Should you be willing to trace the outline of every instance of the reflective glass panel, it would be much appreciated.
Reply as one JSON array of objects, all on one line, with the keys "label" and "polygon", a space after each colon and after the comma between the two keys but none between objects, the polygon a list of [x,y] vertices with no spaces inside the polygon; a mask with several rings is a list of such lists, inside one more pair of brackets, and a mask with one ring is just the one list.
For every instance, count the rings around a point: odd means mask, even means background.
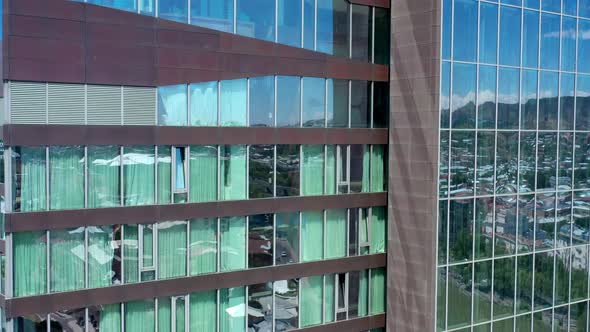
[{"label": "reflective glass panel", "polygon": [[451,97],[450,99],[451,77],[451,63],[443,60],[441,71],[441,86],[440,109],[440,128],[449,128],[450,114],[450,105]]},{"label": "reflective glass panel", "polygon": [[[590,0],[579,0],[579,6],[578,11],[579,9],[578,15],[582,17],[589,18],[590,18]],[[581,27],[580,30],[581,31],[582,31]]]},{"label": "reflective glass panel", "polygon": [[519,88],[520,78],[518,69],[500,67],[498,75],[498,80],[500,83],[498,89],[498,115],[497,113],[498,121],[498,129],[517,129],[519,125],[518,121],[519,119]]},{"label": "reflective glass panel", "polygon": [[473,212],[474,204],[473,199],[462,199],[458,200],[450,200],[449,229],[454,231],[449,232],[449,262],[453,263],[471,259],[472,255],[472,242]]},{"label": "reflective glass panel", "polygon": [[85,163],[84,148],[80,146],[53,146],[49,148],[49,206],[51,210],[72,209],[76,209],[83,208],[85,204],[84,199],[85,175]]},{"label": "reflective glass panel", "polygon": [[494,203],[493,198],[489,197],[476,199],[475,223],[474,243],[475,255],[475,259],[488,258],[492,258],[492,232],[494,220]]},{"label": "reflective glass panel", "polygon": [[[590,29],[590,21],[586,20],[578,20],[578,30],[579,32],[577,36],[578,40],[578,48],[577,67],[577,71],[579,72],[590,73],[590,59],[587,55],[590,51],[590,38],[587,38],[587,34]],[[590,0],[587,0],[589,4],[585,5],[588,9],[588,13],[590,16]],[[583,8],[581,4],[582,0],[580,2],[581,8]]]},{"label": "reflective glass panel", "polygon": [[555,201],[556,197],[554,193],[548,193],[546,194],[537,194],[536,197],[535,236],[535,246],[536,250],[546,249],[550,249],[554,247],[555,229],[555,211],[556,203]]},{"label": "reflective glass panel", "polygon": [[515,246],[514,246],[516,234],[516,217],[517,201],[516,196],[497,196],[495,202],[495,216],[494,235],[495,239],[494,246],[494,256],[499,257],[516,253],[515,252]]},{"label": "reflective glass panel", "polygon": [[120,148],[117,146],[88,146],[88,207],[106,207],[119,206],[121,202],[120,192],[121,186],[120,180],[121,170]]},{"label": "reflective glass panel", "polygon": [[576,130],[590,130],[590,76],[584,75],[577,75],[576,96],[576,103],[575,126]]},{"label": "reflective glass panel", "polygon": [[535,190],[535,179],[536,157],[536,134],[533,132],[521,132],[520,137],[520,152],[519,175],[519,192],[531,192]]},{"label": "reflective glass panel", "polygon": [[522,70],[521,104],[521,129],[537,129],[537,104],[538,72],[535,70]]},{"label": "reflective glass panel", "polygon": [[463,264],[449,267],[448,288],[447,321],[448,329],[462,327],[469,324],[471,320],[471,304],[472,290],[471,286],[472,274],[472,264]]},{"label": "reflective glass panel", "polygon": [[491,310],[491,293],[492,271],[492,260],[476,262],[474,268],[474,288],[475,292],[473,295],[473,319],[474,323],[478,323],[488,321],[490,320]]},{"label": "reflective glass panel", "polygon": [[541,62],[540,64],[542,69],[552,69],[557,70],[559,67],[560,29],[560,17],[556,15],[542,13],[541,18]]},{"label": "reflective glass panel", "polygon": [[[327,79],[327,127],[338,127],[343,128],[348,126],[349,121],[348,117],[349,109],[348,111],[349,80]],[[355,101],[359,98],[353,98]]]},{"label": "reflective glass panel", "polygon": [[189,259],[190,275],[195,275],[216,272],[217,270],[217,254],[218,242],[217,238],[218,232],[218,222],[216,218],[207,218],[205,219],[196,219],[190,221],[189,248]]},{"label": "reflective glass panel", "polygon": [[246,269],[246,238],[247,234],[246,221],[246,217],[228,217],[220,219],[220,261],[220,271],[228,271]]},{"label": "reflective glass panel", "polygon": [[496,4],[482,3],[481,2],[480,8],[479,47],[479,61],[486,63],[496,63],[497,57],[497,36],[498,32],[497,30],[498,8]]},{"label": "reflective glass panel", "polygon": [[186,126],[188,122],[187,107],[188,107],[187,94],[187,85],[182,84],[178,85],[158,87],[158,122],[161,125],[176,126]]},{"label": "reflective glass panel", "polygon": [[286,280],[274,281],[275,309],[275,331],[286,331],[295,329],[300,325],[298,324],[299,318],[299,279],[290,279]]},{"label": "reflective glass panel", "polygon": [[249,126],[254,127],[270,127],[274,126],[275,100],[274,96],[275,80],[273,75],[264,77],[250,78],[249,81],[249,121]]},{"label": "reflective glass panel", "polygon": [[304,77],[302,80],[303,90],[302,103],[302,119],[304,127],[325,127],[326,82],[325,79],[319,78]]},{"label": "reflective glass panel", "polygon": [[497,86],[496,77],[496,67],[488,66],[480,66],[479,71],[478,106],[478,128],[487,128],[494,129],[496,121],[496,84]]},{"label": "reflective glass panel", "polygon": [[256,332],[273,331],[273,282],[267,282],[269,283],[257,284],[248,286],[248,331]]},{"label": "reflective glass panel", "polygon": [[349,56],[349,16],[350,4],[345,0],[316,0],[317,9],[316,50],[321,52],[343,57]]},{"label": "reflective glass panel", "polygon": [[558,110],[558,99],[559,77],[556,72],[549,72],[541,71],[540,75],[539,90],[540,96],[539,100],[538,123],[538,130],[557,130]]},{"label": "reflective glass panel", "polygon": [[561,70],[568,71],[575,71],[576,53],[576,31],[577,27],[575,18],[566,17],[562,17],[561,34],[561,55]]},{"label": "reflective glass panel", "polygon": [[371,87],[370,82],[364,81],[360,81],[353,80],[351,83],[351,128],[370,128],[370,91]]},{"label": "reflective glass panel", "polygon": [[278,29],[277,33],[278,37],[278,42],[284,44],[297,47],[302,47],[302,0],[278,0]]},{"label": "reflective glass panel", "polygon": [[233,32],[233,16],[234,9],[233,0],[190,0],[191,8],[190,7],[191,20],[191,24],[200,26],[216,30],[228,32]]},{"label": "reflective glass panel", "polygon": [[516,312],[519,313],[529,311],[531,310],[532,306],[533,293],[532,292],[533,270],[533,255],[517,256],[517,271],[518,275],[516,287]]},{"label": "reflective glass panel", "polygon": [[220,86],[220,91],[221,95],[220,100],[220,126],[246,126],[247,122],[247,79],[237,79],[235,80],[221,81]]},{"label": "reflective glass panel", "polygon": [[454,21],[453,46],[453,56],[455,60],[470,61],[475,61],[476,57],[477,33],[477,22],[478,2],[474,0],[454,0],[454,17],[459,18]]},{"label": "reflective glass panel", "polygon": [[498,132],[497,134],[496,169],[496,193],[501,194],[506,194],[516,192],[518,161],[518,132]]},{"label": "reflective glass panel", "polygon": [[235,287],[237,288],[219,289],[219,332],[246,332],[246,296],[245,287]]},{"label": "reflective glass panel", "polygon": [[261,215],[248,216],[248,268],[264,267],[273,265],[274,259],[274,250],[273,246],[274,240],[274,221],[273,214],[261,214]]},{"label": "reflective glass panel", "polygon": [[189,85],[190,97],[190,126],[217,126],[218,122],[218,81],[213,82],[197,83]]},{"label": "reflective glass panel", "polygon": [[374,63],[379,64],[388,65],[390,62],[390,20],[389,9],[373,7],[375,19],[374,26]]},{"label": "reflective glass panel", "polygon": [[534,242],[534,216],[535,210],[534,205],[535,203],[533,195],[522,195],[518,197],[519,210],[517,217],[517,233],[516,244],[518,253],[524,253],[532,251],[532,246]]},{"label": "reflective glass panel", "polygon": [[557,144],[557,137],[556,133],[544,133],[538,133],[538,143],[537,147],[538,151],[537,158],[537,190],[544,191],[555,190],[556,186],[555,179],[556,174]]},{"label": "reflective glass panel", "polygon": [[246,199],[247,196],[246,191],[247,172],[246,165],[246,157],[247,151],[246,146],[238,145],[227,145],[220,147],[221,151],[220,154],[221,158],[220,163],[220,182],[221,180],[220,197],[221,200],[231,200]]},{"label": "reflective glass panel", "polygon": [[241,35],[263,40],[271,41],[275,40],[275,0],[258,0],[254,1],[250,0],[236,0],[237,2],[236,8],[237,12],[236,17],[237,33]]},{"label": "reflective glass panel", "polygon": [[[119,9],[135,12],[137,11],[137,4],[135,0],[89,0],[86,2],[93,4],[110,7],[114,8]],[[144,9],[143,5],[141,9]],[[153,12],[153,9],[149,12]]]},{"label": "reflective glass panel", "polygon": [[351,5],[351,15],[352,19],[351,30],[351,58],[367,62],[371,60],[372,54],[372,18],[371,7],[362,5]]},{"label": "reflective glass panel", "polygon": [[[513,315],[514,311],[514,298],[515,290],[514,286],[515,266],[515,257],[500,259],[494,261],[494,291],[493,316],[495,319],[508,316]],[[510,329],[504,328],[497,329],[497,331],[509,331],[512,327],[512,322],[510,319],[508,325]],[[497,323],[494,323],[495,328],[498,328]]]},{"label": "reflective glass panel", "polygon": [[316,25],[315,18],[315,0],[303,0],[304,5],[303,12],[303,47],[311,50],[315,50],[315,33]]},{"label": "reflective glass panel", "polygon": [[456,196],[471,195],[473,194],[475,166],[475,132],[452,132],[451,137],[451,176],[450,183],[451,197]]},{"label": "reflective glass panel", "polygon": [[276,251],[275,260],[277,265],[296,263],[299,261],[299,213],[278,213],[276,216]]},{"label": "reflective glass panel", "polygon": [[295,196],[299,195],[300,189],[300,145],[277,145],[276,160],[276,197]]},{"label": "reflective glass panel", "polygon": [[560,94],[560,130],[574,130],[574,116],[575,82],[575,76],[572,74],[561,73]]},{"label": "reflective glass panel", "polygon": [[257,198],[274,197],[274,145],[253,145],[249,147],[249,198]]},{"label": "reflective glass panel", "polygon": [[[552,304],[553,298],[554,255],[547,252],[539,253],[534,255],[535,259],[534,264],[534,303],[535,309],[539,309],[548,307]],[[535,316],[539,314],[541,313],[536,313]]]},{"label": "reflective glass panel", "polygon": [[277,76],[277,112],[276,117],[277,127],[299,127],[301,114],[300,112],[301,98],[301,82],[299,77],[291,76]]},{"label": "reflective glass panel", "polygon": [[453,82],[451,104],[452,115],[451,115],[453,128],[475,128],[475,112],[476,71],[476,66],[474,65],[459,63],[453,63]]},{"label": "reflective glass panel", "polygon": [[504,65],[519,66],[520,64],[520,47],[521,15],[521,9],[512,7],[502,6],[500,13],[500,35],[499,37],[500,41],[499,62]]},{"label": "reflective glass panel", "polygon": [[166,19],[181,22],[187,22],[188,12],[188,8],[187,0],[168,0],[164,1],[159,1],[158,6],[158,17]]},{"label": "reflective glass panel", "polygon": [[52,230],[49,235],[50,243],[49,259],[50,273],[50,292],[58,292],[68,291],[85,288],[85,258],[83,254],[84,250],[85,229],[83,227],[60,230]]},{"label": "reflective glass panel", "polygon": [[538,66],[539,38],[539,12],[530,10],[525,10],[523,20],[524,18],[523,37],[523,45],[522,66],[527,67],[535,68]]},{"label": "reflective glass panel", "polygon": [[443,5],[442,12],[442,58],[446,60],[451,60],[451,46],[452,24],[452,0],[442,0],[442,7]]}]

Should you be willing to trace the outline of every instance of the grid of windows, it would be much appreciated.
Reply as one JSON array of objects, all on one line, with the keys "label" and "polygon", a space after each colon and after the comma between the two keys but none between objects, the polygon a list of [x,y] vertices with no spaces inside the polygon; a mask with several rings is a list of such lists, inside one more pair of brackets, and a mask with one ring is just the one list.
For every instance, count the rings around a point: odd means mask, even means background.
[{"label": "grid of windows", "polygon": [[308,326],[385,313],[385,268],[374,269],[316,276],[270,282],[262,284],[192,293],[184,295],[131,302],[112,304],[57,312],[47,315],[20,317],[13,321],[15,331],[46,332],[57,330],[96,330],[113,332],[186,331],[212,332],[267,331],[286,331]]},{"label": "grid of windows", "polygon": [[589,111],[588,94],[590,78],[587,31],[590,26],[589,3],[575,0],[552,1],[526,0],[479,1],[473,0],[442,0],[443,10],[441,82],[438,247],[437,329],[443,331],[491,331],[575,331],[588,329],[590,215],[588,211],[588,140],[590,129],[587,122]]},{"label": "grid of windows", "polygon": [[158,0],[73,0],[80,2],[85,2],[191,24],[217,30],[308,49],[343,57],[380,64],[389,64],[389,9],[351,4],[346,0]]},{"label": "grid of windows", "polygon": [[153,224],[98,226],[92,226],[58,230],[13,233],[11,238],[12,244],[13,278],[13,296],[18,297],[109,286],[125,283],[132,283],[295,263],[382,253],[386,251],[387,217],[385,207],[360,208],[257,215],[243,217],[227,217],[157,222]]},{"label": "grid of windows", "polygon": [[299,196],[386,191],[386,167],[387,151],[384,145],[225,145],[215,146],[86,146],[13,147],[13,184],[14,211],[23,212],[70,209],[214,201],[219,200],[237,200],[270,197]]}]

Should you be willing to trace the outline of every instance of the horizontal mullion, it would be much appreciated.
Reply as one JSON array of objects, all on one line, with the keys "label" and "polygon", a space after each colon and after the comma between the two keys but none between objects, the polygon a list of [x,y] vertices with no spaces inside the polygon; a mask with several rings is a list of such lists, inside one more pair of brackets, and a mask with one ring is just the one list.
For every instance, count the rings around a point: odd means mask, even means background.
[{"label": "horizontal mullion", "polygon": [[359,256],[305,263],[291,264],[237,271],[219,273],[122,285],[26,297],[6,299],[6,317],[15,317],[36,314],[47,314],[63,310],[70,310],[92,306],[102,305],[156,298],[183,295],[195,292],[244,286],[268,282],[335,273],[340,273],[378,268],[386,266],[386,254],[374,254],[376,255]]},{"label": "horizontal mullion", "polygon": [[226,217],[231,216],[244,216],[269,213],[296,212],[310,210],[319,210],[345,208],[356,208],[387,205],[387,193],[361,193],[355,194],[312,196],[302,196],[256,199],[232,201],[220,201],[201,203],[192,203],[123,207],[27,212],[6,213],[6,232],[14,232],[71,228],[83,226],[93,226],[127,224],[142,224],[174,220],[185,220],[197,218]]},{"label": "horizontal mullion", "polygon": [[119,126],[97,125],[39,125],[9,124],[3,126],[3,136],[4,144],[8,146],[82,145],[158,145],[247,144],[388,144],[388,129],[310,128],[223,127],[179,127],[157,126]]}]

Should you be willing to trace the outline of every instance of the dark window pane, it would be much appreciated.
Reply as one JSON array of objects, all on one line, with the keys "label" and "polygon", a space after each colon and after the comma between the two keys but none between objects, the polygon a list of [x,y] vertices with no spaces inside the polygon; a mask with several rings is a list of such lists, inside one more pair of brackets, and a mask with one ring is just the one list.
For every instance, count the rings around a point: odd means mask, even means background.
[{"label": "dark window pane", "polygon": [[373,82],[373,128],[389,128],[389,84],[384,82]]},{"label": "dark window pane", "polygon": [[374,7],[375,22],[374,23],[374,31],[375,35],[374,40],[374,63],[388,65],[390,62],[390,17],[388,9],[382,8]]},{"label": "dark window pane", "polygon": [[275,257],[276,265],[295,263],[299,262],[299,213],[278,213],[276,216],[276,255]]},{"label": "dark window pane", "polygon": [[451,196],[473,195],[475,162],[475,132],[452,132],[451,137],[451,176],[450,183]]},{"label": "dark window pane", "polygon": [[499,35],[500,43],[500,54],[499,63],[505,65],[520,66],[520,46],[521,16],[521,9],[510,7],[502,6],[500,14],[500,37]]},{"label": "dark window pane", "polygon": [[449,263],[459,262],[471,259],[472,255],[472,242],[473,212],[474,204],[473,199],[462,199],[458,200],[451,200],[450,203],[449,226]]},{"label": "dark window pane", "polygon": [[588,233],[590,230],[590,210],[588,210],[586,200],[590,193],[589,191],[580,191],[575,193],[573,199],[573,214],[572,237],[572,244],[586,244],[589,242]]},{"label": "dark window pane", "polygon": [[284,44],[297,47],[302,47],[302,0],[278,0],[278,42]]},{"label": "dark window pane", "polygon": [[370,191],[370,150],[368,145],[350,145],[350,192],[355,193],[366,192]]},{"label": "dark window pane", "polygon": [[455,0],[454,5],[454,17],[459,19],[455,19],[454,23],[453,44],[453,56],[455,60],[470,61],[476,61],[476,56],[477,22],[478,2],[473,0]]},{"label": "dark window pane", "polygon": [[532,306],[532,298],[533,296],[532,292],[533,270],[533,255],[527,255],[523,256],[517,256],[517,268],[516,301],[516,307],[517,313],[525,312],[531,310]]},{"label": "dark window pane", "polygon": [[257,198],[274,197],[274,145],[251,145],[249,149],[249,198]]},{"label": "dark window pane", "polygon": [[537,156],[537,190],[544,191],[555,190],[556,186],[555,175],[556,177],[557,142],[557,137],[556,133],[538,133]]},{"label": "dark window pane", "polygon": [[478,127],[481,128],[495,129],[496,123],[496,88],[497,84],[496,80],[497,72],[497,67],[493,66],[480,66],[479,71],[478,107]]},{"label": "dark window pane", "polygon": [[247,304],[248,310],[248,331],[258,331],[262,332],[267,331],[272,331],[273,327],[273,282],[267,282],[269,283],[257,284],[248,286],[248,300]]},{"label": "dark window pane", "polygon": [[303,77],[303,92],[302,103],[303,101],[302,118],[304,127],[325,127],[325,103],[326,83],[325,79],[319,78]]},{"label": "dark window pane", "polygon": [[552,304],[553,298],[553,287],[554,255],[551,253],[545,252],[535,254],[534,269],[534,299],[535,309],[540,309],[548,307]]},{"label": "dark window pane", "polygon": [[580,246],[572,248],[571,253],[571,302],[586,299],[588,295],[588,247],[584,246]]},{"label": "dark window pane", "polygon": [[236,17],[237,33],[241,35],[269,41],[275,41],[275,0],[237,0],[237,13]]},{"label": "dark window pane", "polygon": [[570,249],[564,249],[556,251],[555,272],[555,305],[563,304],[569,302],[569,293],[570,287],[569,283],[570,265]]},{"label": "dark window pane", "polygon": [[351,128],[368,128],[370,125],[370,82],[364,81],[357,81],[353,80],[351,83]]},{"label": "dark window pane", "polygon": [[348,112],[349,80],[327,79],[327,127],[348,127]]},{"label": "dark window pane", "polygon": [[[514,311],[514,298],[515,290],[514,286],[515,270],[515,257],[500,259],[494,261],[494,283],[493,287],[494,291],[493,316],[495,319],[508,316],[513,315]],[[509,329],[501,328],[496,331],[507,331]],[[512,321],[508,325],[512,329]],[[495,322],[493,326],[497,326]]]},{"label": "dark window pane", "polygon": [[[590,76],[584,75],[577,75],[576,96],[576,105],[575,126],[576,130],[586,130],[590,129]],[[588,50],[590,53],[590,48]]]},{"label": "dark window pane", "polygon": [[317,10],[316,50],[321,52],[344,57],[348,57],[349,53],[349,4],[347,0],[316,0]]},{"label": "dark window pane", "polygon": [[249,268],[268,266],[273,265],[273,254],[274,250],[273,245],[273,214],[264,214],[260,215],[250,216],[248,220],[248,264]]},{"label": "dark window pane", "polygon": [[249,85],[250,90],[249,93],[249,125],[252,127],[270,127],[274,126],[275,101],[274,98],[275,94],[274,90],[275,84],[274,76],[268,76],[266,77],[250,78]]},{"label": "dark window pane", "polygon": [[455,266],[449,267],[448,286],[448,304],[447,311],[448,317],[447,319],[448,329],[466,326],[470,323],[471,319],[472,275],[472,264],[464,264]]},{"label": "dark window pane", "polygon": [[301,82],[299,77],[289,76],[277,76],[277,120],[277,127],[300,127],[300,120],[301,112],[300,114],[301,96]]},{"label": "dark window pane", "polygon": [[351,5],[351,14],[352,18],[351,33],[352,31],[351,40],[352,44],[351,53],[351,58],[367,62],[371,60],[372,54],[372,42],[372,18],[371,7],[360,5]]},{"label": "dark window pane", "polygon": [[277,152],[276,171],[276,197],[291,196],[298,196],[300,188],[299,184],[300,182],[300,145],[276,145]]},{"label": "dark window pane", "polygon": [[233,32],[233,13],[234,11],[233,0],[191,0],[191,24],[222,31],[229,32]]},{"label": "dark window pane", "polygon": [[479,49],[479,61],[486,63],[497,63],[497,46],[498,8],[496,4],[481,3],[480,8]]},{"label": "dark window pane", "polygon": [[187,22],[188,12],[187,4],[187,0],[168,0],[164,1],[160,1],[158,4],[158,17],[166,19],[181,22]]},{"label": "dark window pane", "polygon": [[474,289],[475,291],[473,299],[473,316],[474,323],[478,323],[488,321],[490,320],[491,310],[491,293],[492,271],[492,260],[474,263]]}]

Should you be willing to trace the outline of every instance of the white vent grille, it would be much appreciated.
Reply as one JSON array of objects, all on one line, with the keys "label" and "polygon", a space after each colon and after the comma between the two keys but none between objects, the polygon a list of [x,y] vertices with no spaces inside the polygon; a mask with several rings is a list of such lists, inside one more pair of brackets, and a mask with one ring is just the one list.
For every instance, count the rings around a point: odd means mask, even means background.
[{"label": "white vent grille", "polygon": [[10,82],[10,122],[17,124],[46,124],[46,109],[47,105],[46,88],[46,83],[22,82]]},{"label": "white vent grille", "polygon": [[87,85],[87,124],[92,125],[121,125],[121,87],[113,86]]},{"label": "white vent grille", "polygon": [[123,109],[124,119],[124,125],[155,125],[155,118],[156,106],[155,102],[156,98],[156,88],[129,87],[123,87],[123,99],[124,105]]},{"label": "white vent grille", "polygon": [[48,86],[48,124],[85,124],[85,86],[80,84],[54,84],[50,83]]}]

